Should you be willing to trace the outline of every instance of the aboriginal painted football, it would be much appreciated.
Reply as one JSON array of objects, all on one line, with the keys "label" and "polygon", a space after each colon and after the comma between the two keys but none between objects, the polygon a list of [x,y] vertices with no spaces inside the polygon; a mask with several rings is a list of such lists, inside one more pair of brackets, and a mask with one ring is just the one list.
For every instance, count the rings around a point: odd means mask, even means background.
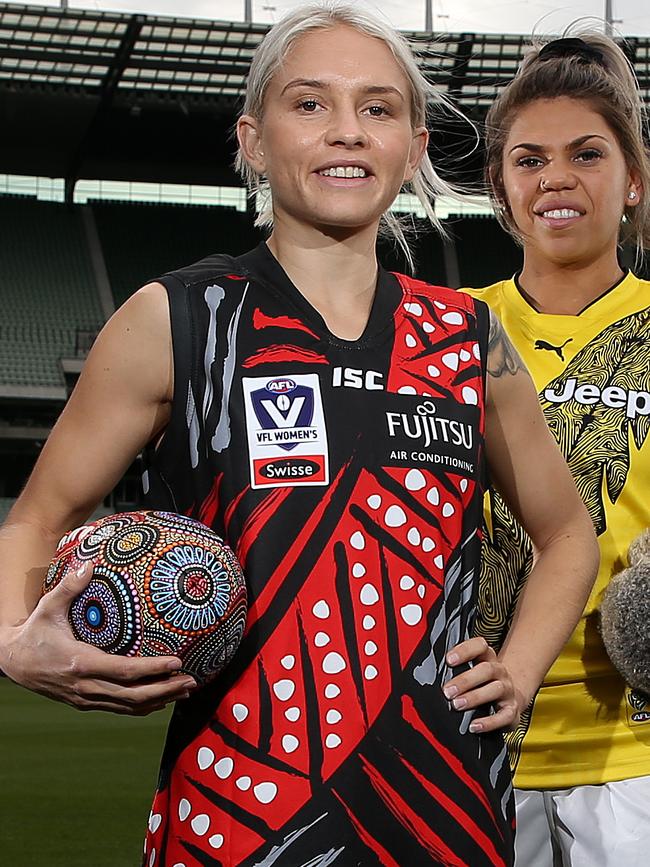
[{"label": "aboriginal painted football", "polygon": [[228,663],[237,649],[245,627],[247,604],[246,584],[239,562],[232,551],[215,533],[199,522],[177,514],[159,511],[137,511],[112,515],[71,531],[61,539],[44,581],[43,593],[51,591],[69,571],[76,570],[87,561],[93,562],[93,576],[88,586],[70,605],[69,618],[74,636],[109,653],[127,656],[175,655],[182,659],[182,670],[203,683],[217,675]]}]

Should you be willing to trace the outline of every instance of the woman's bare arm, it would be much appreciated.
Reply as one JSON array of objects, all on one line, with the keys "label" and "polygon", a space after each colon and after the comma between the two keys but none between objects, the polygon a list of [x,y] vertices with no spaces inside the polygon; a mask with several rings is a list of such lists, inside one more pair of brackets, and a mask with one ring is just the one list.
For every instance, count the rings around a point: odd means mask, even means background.
[{"label": "woman's bare arm", "polygon": [[483,639],[473,639],[453,649],[457,662],[476,661],[474,667],[448,683],[444,690],[459,709],[468,709],[489,702],[497,704],[497,714],[473,722],[474,731],[516,726],[520,714],[530,702],[548,670],[561,651],[580,618],[597,573],[599,552],[592,522],[575,486],[569,470],[546,424],[532,380],[498,320],[492,314],[487,361],[488,393],[486,416],[486,449],[492,479],[531,538],[536,552],[534,565],[518,603],[511,627],[498,657],[487,646]]},{"label": "woman's bare arm", "polygon": [[113,657],[73,639],[66,619],[69,602],[88,583],[90,572],[69,576],[50,594],[38,602],[43,578],[61,534],[83,522],[113,487],[146,443],[164,429],[169,417],[173,384],[170,324],[166,294],[161,284],[151,284],[134,295],[110,320],[96,340],[75,390],[52,432],[26,486],[0,531],[0,668],[15,681],[34,690],[82,708],[101,708],[122,712],[145,712],[185,693],[193,681],[185,677],[169,680],[169,672],[178,670],[179,660],[172,657],[154,659]]}]

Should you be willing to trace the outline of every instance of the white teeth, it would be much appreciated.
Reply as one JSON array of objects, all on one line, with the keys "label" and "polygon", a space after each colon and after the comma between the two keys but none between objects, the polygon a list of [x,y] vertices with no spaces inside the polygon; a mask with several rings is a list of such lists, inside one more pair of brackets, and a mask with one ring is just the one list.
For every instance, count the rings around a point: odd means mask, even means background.
[{"label": "white teeth", "polygon": [[366,173],[363,168],[355,166],[341,166],[325,169],[319,172],[323,176],[347,178],[361,178],[366,177]]},{"label": "white teeth", "polygon": [[579,217],[581,212],[571,209],[565,208],[563,209],[557,209],[543,212],[543,216],[546,218],[555,219],[564,219],[572,217]]}]

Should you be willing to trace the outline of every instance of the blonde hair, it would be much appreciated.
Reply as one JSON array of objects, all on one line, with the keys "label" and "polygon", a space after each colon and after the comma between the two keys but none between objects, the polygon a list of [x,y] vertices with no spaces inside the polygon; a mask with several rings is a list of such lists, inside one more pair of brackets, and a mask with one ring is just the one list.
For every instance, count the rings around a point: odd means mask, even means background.
[{"label": "blonde hair", "polygon": [[[242,112],[262,121],[266,91],[270,81],[294,42],[305,33],[320,29],[329,29],[338,24],[346,25],[372,37],[382,40],[390,50],[409,81],[411,100],[411,122],[413,127],[426,126],[429,102],[444,106],[464,118],[462,114],[427,82],[420,70],[407,40],[389,25],[352,6],[335,3],[318,3],[300,8],[289,14],[269,30],[255,52],[248,76],[245,100]],[[403,189],[416,195],[430,221],[441,234],[446,234],[434,211],[434,201],[437,196],[459,197],[459,193],[438,176],[426,151],[412,179]],[[273,223],[271,191],[267,180],[258,174],[246,160],[239,146],[234,166],[245,181],[252,198],[261,193],[264,206],[256,218],[255,224],[260,227],[271,227]],[[393,213],[386,211],[381,217],[380,234],[392,236],[403,252],[412,269],[413,261],[402,221]]]},{"label": "blonde hair", "polygon": [[498,221],[517,239],[521,240],[509,209],[503,178],[503,151],[514,118],[521,108],[537,100],[569,97],[586,103],[603,118],[615,134],[629,168],[638,172],[644,185],[640,203],[634,207],[625,206],[620,240],[632,240],[637,250],[637,261],[642,258],[644,248],[650,246],[650,154],[644,138],[645,113],[634,71],[625,54],[612,39],[599,33],[586,32],[552,42],[532,46],[526,55],[515,77],[502,91],[488,112],[486,119],[486,178]]}]

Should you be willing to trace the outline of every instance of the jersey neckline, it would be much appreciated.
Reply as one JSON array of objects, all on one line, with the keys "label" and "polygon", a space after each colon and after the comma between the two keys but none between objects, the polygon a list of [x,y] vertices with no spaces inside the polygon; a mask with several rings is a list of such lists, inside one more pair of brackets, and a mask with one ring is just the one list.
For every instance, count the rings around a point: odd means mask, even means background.
[{"label": "jersey neckline", "polygon": [[506,287],[509,283],[513,290],[509,293],[511,302],[528,316],[542,317],[554,319],[568,319],[572,320],[588,318],[592,315],[600,316],[603,311],[613,299],[613,303],[619,305],[617,289],[625,290],[635,278],[631,271],[624,269],[621,277],[605,290],[596,298],[591,301],[575,314],[553,313],[539,311],[527,300],[525,291],[519,281],[521,272],[517,272],[509,281],[505,281]]},{"label": "jersey neckline", "polygon": [[271,291],[280,294],[297,308],[305,322],[323,339],[329,344],[338,348],[358,350],[380,343],[393,334],[393,328],[397,326],[395,314],[404,296],[404,291],[395,275],[387,271],[379,263],[376,289],[367,323],[361,336],[353,341],[339,337],[331,332],[322,316],[297,288],[273,254],[264,240],[256,248],[238,258],[246,275],[260,282]]}]

